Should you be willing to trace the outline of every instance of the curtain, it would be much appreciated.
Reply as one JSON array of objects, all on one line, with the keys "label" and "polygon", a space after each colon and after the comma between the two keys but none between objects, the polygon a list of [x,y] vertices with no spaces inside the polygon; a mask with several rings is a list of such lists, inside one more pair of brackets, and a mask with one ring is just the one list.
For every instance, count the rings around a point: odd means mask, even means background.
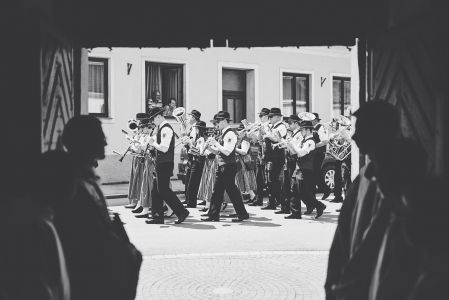
[{"label": "curtain", "polygon": [[163,104],[168,104],[170,99],[172,98],[176,99],[177,105],[178,107],[183,106],[183,83],[182,66],[177,67],[171,67],[163,69],[163,82],[162,86]]},{"label": "curtain", "polygon": [[145,75],[146,81],[146,100],[150,99],[152,97],[152,93],[157,90],[157,91],[161,92],[161,96],[162,94],[162,79],[161,68],[159,64],[155,63],[151,63],[147,62],[146,65]]}]

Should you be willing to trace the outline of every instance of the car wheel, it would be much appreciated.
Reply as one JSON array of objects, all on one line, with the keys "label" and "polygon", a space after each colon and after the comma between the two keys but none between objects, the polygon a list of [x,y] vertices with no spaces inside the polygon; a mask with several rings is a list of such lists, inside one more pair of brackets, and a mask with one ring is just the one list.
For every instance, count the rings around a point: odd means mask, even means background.
[{"label": "car wheel", "polygon": [[324,183],[330,190],[332,192],[335,186],[334,176],[335,174],[335,165],[333,164],[326,164],[322,169],[322,178]]}]

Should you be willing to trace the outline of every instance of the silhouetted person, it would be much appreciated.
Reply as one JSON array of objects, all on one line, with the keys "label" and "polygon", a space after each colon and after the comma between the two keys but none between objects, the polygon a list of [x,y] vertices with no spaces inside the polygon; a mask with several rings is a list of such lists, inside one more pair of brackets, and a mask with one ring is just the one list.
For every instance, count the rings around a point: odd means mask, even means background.
[{"label": "silhouetted person", "polygon": [[[16,198],[10,207],[2,207],[1,223],[0,252],[0,282],[4,284],[2,292],[6,295],[1,295],[0,299],[17,299],[70,300],[70,284],[64,251],[57,231],[53,223],[54,211],[73,197],[75,193],[75,170],[67,153],[59,151],[50,151],[37,158],[34,165],[30,165],[29,174],[32,179],[28,184],[29,194],[25,197]],[[18,211],[20,215],[13,212]]]},{"label": "silhouetted person", "polygon": [[77,169],[77,191],[73,199],[58,211],[56,215],[56,222],[65,252],[71,281],[72,300],[127,299],[134,299],[141,260],[141,255],[129,241],[120,220],[116,215],[112,221],[108,212],[104,196],[97,182],[97,177],[94,170],[97,160],[105,158],[104,150],[106,143],[100,120],[92,116],[78,116],[71,119],[66,125],[63,135],[63,143],[71,157]]},{"label": "silhouetted person", "polygon": [[[371,277],[381,242],[385,232],[391,210],[388,199],[391,195],[391,187],[388,183],[389,164],[391,160],[390,152],[392,147],[399,135],[399,119],[396,109],[389,103],[379,100],[374,100],[366,103],[353,114],[356,118],[355,131],[353,138],[359,148],[361,153],[367,155],[370,160],[360,171],[360,173],[348,190],[341,211],[336,231],[329,255],[328,272],[325,286],[327,299],[368,299],[368,293]],[[363,272],[360,272],[360,265],[364,265]]]}]

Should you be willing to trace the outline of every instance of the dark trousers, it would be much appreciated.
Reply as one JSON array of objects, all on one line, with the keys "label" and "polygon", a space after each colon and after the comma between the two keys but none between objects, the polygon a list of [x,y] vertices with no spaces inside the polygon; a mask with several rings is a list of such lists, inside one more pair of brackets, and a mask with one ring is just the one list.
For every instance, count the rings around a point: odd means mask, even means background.
[{"label": "dark trousers", "polygon": [[156,176],[153,183],[152,198],[152,213],[154,219],[163,219],[164,215],[163,212],[163,202],[165,201],[179,218],[186,210],[179,199],[169,186],[170,182],[170,178],[173,173],[174,162],[169,162],[167,163],[156,164]]},{"label": "dark trousers", "polygon": [[315,187],[314,174],[313,170],[305,169],[301,169],[302,174],[302,178],[299,182],[299,191],[300,199],[303,201],[307,208],[307,210],[312,210],[316,208],[321,209],[319,208],[324,208],[324,204],[317,200],[315,194]]},{"label": "dark trousers", "polygon": [[284,171],[284,179],[282,187],[281,207],[281,211],[282,210],[286,212],[290,212],[291,208],[291,200],[294,195],[293,190],[294,188],[295,180],[291,178],[296,167],[296,162],[294,161],[288,161],[287,163],[287,167]]},{"label": "dark trousers", "polygon": [[184,181],[185,187],[185,201],[187,204],[189,200],[188,185],[190,180],[191,172],[191,162],[189,159],[188,166],[187,164],[185,173],[186,172]]},{"label": "dark trousers", "polygon": [[257,197],[260,202],[263,198],[263,190],[265,186],[265,165],[263,164],[257,163],[256,175],[257,191]]},{"label": "dark trousers", "polygon": [[290,200],[290,209],[292,214],[297,215],[301,215],[301,197],[299,189],[299,181],[295,178],[291,178],[291,192],[289,200]]},{"label": "dark trousers", "polygon": [[315,190],[315,185],[319,187],[318,188],[322,189],[326,189],[327,188],[324,182],[323,177],[321,173],[321,166],[323,162],[325,157],[325,153],[317,151],[315,155],[313,164],[314,172],[313,177],[314,175],[314,192]]},{"label": "dark trousers", "polygon": [[224,193],[226,191],[234,207],[236,214],[240,217],[244,217],[248,214],[243,203],[242,197],[240,192],[235,183],[235,178],[237,171],[237,163],[230,163],[218,167],[215,176],[214,188],[212,193],[211,200],[211,204],[209,212],[209,217],[218,219],[222,204],[223,203]]},{"label": "dark trousers", "polygon": [[188,203],[186,204],[190,207],[196,207],[197,205],[197,199],[198,191],[201,180],[203,170],[204,166],[204,160],[198,161],[199,160],[194,160],[191,165],[190,172],[189,180],[186,184],[186,196]]},{"label": "dark trousers", "polygon": [[281,202],[282,195],[282,191],[280,178],[281,172],[283,172],[284,167],[285,159],[284,157],[277,157],[271,159],[272,166],[270,171],[269,169],[269,178],[268,182],[269,194],[269,199],[268,206],[275,206]]},{"label": "dark trousers", "polygon": [[336,160],[335,165],[334,184],[334,196],[337,197],[341,197],[342,195],[342,187],[343,183],[342,172],[342,161],[338,160]]}]

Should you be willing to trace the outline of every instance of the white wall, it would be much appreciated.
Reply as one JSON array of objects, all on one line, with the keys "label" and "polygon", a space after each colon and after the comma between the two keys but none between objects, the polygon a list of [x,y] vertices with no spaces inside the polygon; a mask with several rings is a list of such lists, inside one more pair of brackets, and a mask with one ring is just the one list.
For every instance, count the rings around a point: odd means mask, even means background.
[{"label": "white wall", "polygon": [[[312,111],[319,113],[324,122],[328,122],[331,117],[331,104],[332,74],[351,74],[351,52],[344,47],[303,47],[299,49],[293,48],[256,48],[246,49],[217,48],[201,49],[169,48],[162,49],[146,48],[114,48],[110,50],[106,48],[95,48],[90,51],[89,56],[109,58],[110,82],[110,103],[111,117],[102,119],[105,133],[108,141],[107,154],[111,155],[113,150],[124,151],[128,145],[120,129],[125,128],[128,120],[135,117],[135,114],[144,110],[144,69],[145,61],[152,61],[185,64],[185,94],[184,105],[187,111],[197,108],[202,114],[202,119],[208,122],[218,110],[222,109],[222,94],[220,81],[221,77],[220,66],[232,66],[255,70],[255,102],[254,115],[263,107],[280,107],[281,99],[281,75],[283,71],[291,71],[307,73],[311,74],[310,86]],[[129,171],[117,170],[117,176],[126,180]],[[131,72],[127,76],[127,62],[132,64]],[[327,78],[321,87],[321,77]]]}]

